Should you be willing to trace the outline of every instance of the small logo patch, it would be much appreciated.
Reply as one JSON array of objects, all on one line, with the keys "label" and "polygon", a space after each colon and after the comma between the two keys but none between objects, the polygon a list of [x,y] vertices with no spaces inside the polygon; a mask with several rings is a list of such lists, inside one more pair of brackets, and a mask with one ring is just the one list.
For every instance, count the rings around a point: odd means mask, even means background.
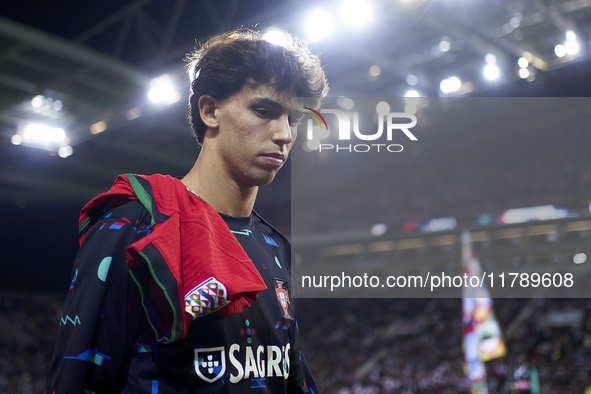
[{"label": "small logo patch", "polygon": [[289,310],[290,306],[289,294],[288,285],[286,280],[279,279],[275,279],[275,285],[277,297],[278,301],[284,312],[283,317],[287,319],[293,319],[292,315],[291,315]]},{"label": "small logo patch", "polygon": [[195,359],[194,364],[196,373],[200,378],[209,383],[213,383],[219,379],[224,375],[226,369],[225,362],[225,348],[223,347],[203,348],[195,348]]},{"label": "small logo patch", "polygon": [[229,303],[227,299],[227,290],[223,284],[213,277],[210,277],[190,291],[185,297],[186,306],[185,307],[186,312],[192,315],[194,319],[208,314],[220,309]]}]

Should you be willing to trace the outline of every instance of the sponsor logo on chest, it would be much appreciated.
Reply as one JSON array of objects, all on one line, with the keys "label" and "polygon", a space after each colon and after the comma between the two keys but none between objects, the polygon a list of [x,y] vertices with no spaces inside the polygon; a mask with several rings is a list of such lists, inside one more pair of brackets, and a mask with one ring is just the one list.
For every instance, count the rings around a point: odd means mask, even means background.
[{"label": "sponsor logo on chest", "polygon": [[225,347],[199,348],[194,348],[195,356],[194,366],[197,376],[206,382],[213,383],[223,377],[226,372],[226,359],[228,359],[229,381],[234,384],[244,380],[278,377],[288,378],[290,365],[289,359],[290,343],[281,347],[273,345],[255,347],[232,344],[227,352]]}]

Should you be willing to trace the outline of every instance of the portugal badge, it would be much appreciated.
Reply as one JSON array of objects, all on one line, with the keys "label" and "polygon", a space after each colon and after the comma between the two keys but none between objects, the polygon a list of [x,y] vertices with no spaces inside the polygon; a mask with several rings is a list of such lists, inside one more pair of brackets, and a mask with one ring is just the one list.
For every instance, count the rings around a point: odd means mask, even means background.
[{"label": "portugal badge", "polygon": [[288,285],[286,280],[279,279],[275,279],[275,286],[277,298],[280,305],[283,310],[283,318],[289,319],[293,319],[293,317],[290,313],[290,309],[289,290]]}]

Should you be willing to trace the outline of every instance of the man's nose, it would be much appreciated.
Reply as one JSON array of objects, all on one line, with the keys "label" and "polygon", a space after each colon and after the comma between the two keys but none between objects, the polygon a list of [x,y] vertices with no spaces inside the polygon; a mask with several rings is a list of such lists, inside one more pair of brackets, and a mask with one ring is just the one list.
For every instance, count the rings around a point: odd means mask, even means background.
[{"label": "man's nose", "polygon": [[278,119],[277,129],[275,131],[273,135],[273,140],[276,144],[283,145],[287,145],[293,142],[292,130],[289,122],[289,118],[286,114]]}]

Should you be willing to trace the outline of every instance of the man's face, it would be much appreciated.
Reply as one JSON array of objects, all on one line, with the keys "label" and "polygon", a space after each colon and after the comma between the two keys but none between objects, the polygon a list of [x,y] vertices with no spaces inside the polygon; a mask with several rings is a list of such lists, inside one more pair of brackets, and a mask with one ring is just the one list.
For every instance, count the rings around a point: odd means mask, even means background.
[{"label": "man's face", "polygon": [[222,158],[222,165],[226,171],[238,184],[242,188],[267,185],[273,180],[278,170],[284,165],[290,151],[294,137],[290,128],[291,102],[290,95],[286,92],[278,92],[275,88],[265,85],[247,85],[242,90],[219,103],[216,113],[219,120],[219,129],[216,137],[218,150]]}]

